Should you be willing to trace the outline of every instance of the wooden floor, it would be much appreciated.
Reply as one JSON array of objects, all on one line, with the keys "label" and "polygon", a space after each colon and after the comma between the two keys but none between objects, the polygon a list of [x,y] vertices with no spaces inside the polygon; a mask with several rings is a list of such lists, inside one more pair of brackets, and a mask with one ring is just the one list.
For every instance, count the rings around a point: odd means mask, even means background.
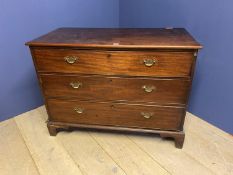
[{"label": "wooden floor", "polygon": [[41,107],[0,123],[0,175],[113,175],[158,175],[162,174],[187,175],[204,175],[208,174],[227,175],[233,174],[233,137],[200,119],[188,113],[186,118],[185,125],[186,139],[182,150],[174,148],[174,142],[169,140],[163,140],[159,137],[152,135],[139,135],[101,132],[93,131],[83,131],[61,132],[55,137],[50,137],[46,127],[46,121],[47,115],[44,107]]}]

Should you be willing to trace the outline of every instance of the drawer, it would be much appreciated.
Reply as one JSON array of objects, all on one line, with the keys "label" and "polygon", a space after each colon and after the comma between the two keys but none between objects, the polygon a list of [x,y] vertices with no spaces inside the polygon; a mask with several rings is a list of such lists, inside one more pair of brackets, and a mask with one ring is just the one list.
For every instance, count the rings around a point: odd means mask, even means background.
[{"label": "drawer", "polygon": [[33,53],[37,67],[38,72],[50,72],[71,73],[92,74],[115,75],[145,76],[177,77],[183,77],[190,76],[191,68],[193,63],[194,57],[193,52],[167,52],[163,51],[159,52],[125,51],[91,51],[83,50],[61,49],[37,49],[39,48],[33,50]]},{"label": "drawer", "polygon": [[40,75],[45,96],[50,97],[75,97],[79,99],[86,100],[96,99],[111,100],[131,101],[138,102],[154,102],[162,104],[186,104],[187,97],[190,86],[190,79],[171,79],[147,78],[117,77],[95,76],[82,75],[78,76],[68,75]]},{"label": "drawer", "polygon": [[61,122],[79,124],[101,125],[106,126],[117,126],[139,128],[155,129],[174,130],[179,130],[183,116],[184,118],[185,109],[181,107],[177,107],[153,106],[154,105],[146,106],[138,105],[134,104],[114,103],[98,102],[76,101],[66,101],[62,100],[48,99],[48,107],[50,115],[50,120],[56,122]]}]

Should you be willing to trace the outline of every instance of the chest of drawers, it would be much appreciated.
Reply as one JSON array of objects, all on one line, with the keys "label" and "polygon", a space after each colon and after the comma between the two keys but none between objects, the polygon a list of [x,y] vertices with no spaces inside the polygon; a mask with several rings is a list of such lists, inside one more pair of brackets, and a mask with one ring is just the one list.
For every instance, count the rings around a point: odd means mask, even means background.
[{"label": "chest of drawers", "polygon": [[87,128],[138,132],[157,133],[162,137],[169,137],[174,138],[176,147],[182,148],[185,134],[184,135],[183,127],[186,110],[195,64],[197,53],[201,47],[188,33],[185,29],[96,29],[74,28],[60,28],[34,40],[26,43],[30,48],[36,70],[45,101],[45,103],[49,118],[47,124],[50,135],[56,135],[60,129],[81,128]]}]

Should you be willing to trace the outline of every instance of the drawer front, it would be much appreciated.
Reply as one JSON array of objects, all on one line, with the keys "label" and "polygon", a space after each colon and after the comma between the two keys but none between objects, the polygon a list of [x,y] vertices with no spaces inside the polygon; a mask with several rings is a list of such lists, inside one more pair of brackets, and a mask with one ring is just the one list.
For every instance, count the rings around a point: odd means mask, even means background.
[{"label": "drawer front", "polygon": [[180,128],[181,121],[184,116],[185,112],[184,108],[178,107],[177,108],[157,106],[145,106],[129,104],[117,103],[92,102],[76,101],[65,101],[61,100],[49,99],[48,101],[48,105],[50,116],[50,120],[56,122],[62,122],[80,124],[102,125],[105,126],[117,126],[128,127],[141,128],[154,129],[175,130],[179,130]]},{"label": "drawer front", "polygon": [[44,91],[45,96],[50,97],[75,97],[84,100],[98,99],[107,100],[119,100],[123,101],[146,102],[154,102],[162,104],[186,104],[187,97],[190,86],[190,80],[186,79],[158,79],[152,78],[132,78],[95,76],[76,76],[68,75],[64,76],[60,75],[41,75],[42,84]]},{"label": "drawer front", "polygon": [[190,76],[191,69],[192,65],[194,59],[193,52],[158,52],[122,51],[86,51],[82,50],[60,49],[34,49],[33,54],[36,62],[37,68],[39,72],[51,72],[70,73],[93,74],[116,75],[146,76],[177,77],[181,77]]}]

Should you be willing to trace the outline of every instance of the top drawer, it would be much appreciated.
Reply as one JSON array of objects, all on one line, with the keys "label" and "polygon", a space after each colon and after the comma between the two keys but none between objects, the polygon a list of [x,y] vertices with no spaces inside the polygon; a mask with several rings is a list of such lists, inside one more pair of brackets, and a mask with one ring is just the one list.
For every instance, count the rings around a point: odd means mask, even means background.
[{"label": "top drawer", "polygon": [[83,50],[61,49],[49,49],[37,48],[32,50],[37,67],[38,72],[48,72],[71,73],[91,74],[114,75],[146,76],[167,77],[183,77],[190,76],[191,68],[193,63],[194,57],[193,52],[170,52],[148,51],[150,52],[142,51],[93,51]]}]

